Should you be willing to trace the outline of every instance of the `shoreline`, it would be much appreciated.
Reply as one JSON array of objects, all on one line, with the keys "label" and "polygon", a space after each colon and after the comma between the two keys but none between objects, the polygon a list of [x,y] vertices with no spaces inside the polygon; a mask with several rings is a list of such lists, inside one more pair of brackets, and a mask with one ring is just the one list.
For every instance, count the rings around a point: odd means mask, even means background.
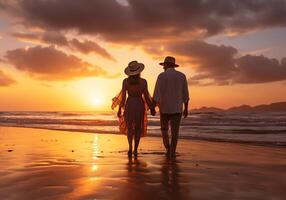
[{"label": "shoreline", "polygon": [[[249,141],[236,139],[216,138],[195,136],[180,136],[179,135],[180,139],[193,140],[204,141],[215,142],[228,143],[241,144],[245,144],[259,146],[263,146],[278,147],[285,148],[286,146],[286,141],[279,142],[275,141]],[[110,132],[102,131],[98,130],[98,131],[87,130],[83,131],[82,129],[64,129],[37,127],[33,127],[17,126],[13,126],[5,125],[1,124],[0,127],[22,128],[33,129],[47,130],[54,131],[74,132],[84,133],[99,134],[104,134],[123,135],[118,132],[114,131],[115,132],[109,131]],[[160,138],[162,137],[152,134],[147,135],[146,137],[151,137]],[[285,134],[286,136],[286,133],[282,133],[280,134]]]},{"label": "shoreline", "polygon": [[179,140],[176,159],[166,159],[163,145],[160,137],[146,137],[142,138],[139,148],[138,158],[128,159],[127,154],[128,147],[127,140],[123,135],[107,134],[97,134],[25,128],[0,127],[0,199],[9,199],[13,200],[34,199],[44,200],[51,199],[57,200],[66,199],[80,200],[99,199],[113,199],[118,200],[131,199],[200,199],[282,199],[286,199],[285,182],[286,152],[281,148],[233,143],[228,143],[181,139]]}]

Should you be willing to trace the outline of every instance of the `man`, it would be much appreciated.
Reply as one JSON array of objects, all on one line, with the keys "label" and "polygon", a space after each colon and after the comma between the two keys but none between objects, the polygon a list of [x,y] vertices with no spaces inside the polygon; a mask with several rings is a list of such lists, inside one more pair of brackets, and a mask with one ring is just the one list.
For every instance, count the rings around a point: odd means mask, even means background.
[{"label": "man", "polygon": [[[154,92],[153,98],[156,105],[159,105],[160,113],[160,119],[163,142],[167,152],[166,155],[168,156],[175,157],[176,153],[176,149],[179,132],[179,130],[182,114],[185,119],[188,115],[188,108],[189,96],[187,80],[185,75],[174,69],[179,66],[175,61],[175,57],[167,56],[162,64],[160,63],[164,68],[165,71],[158,76]],[[171,127],[171,145],[169,142],[168,130],[169,128],[169,122]],[[184,104],[184,109],[182,108]]]}]

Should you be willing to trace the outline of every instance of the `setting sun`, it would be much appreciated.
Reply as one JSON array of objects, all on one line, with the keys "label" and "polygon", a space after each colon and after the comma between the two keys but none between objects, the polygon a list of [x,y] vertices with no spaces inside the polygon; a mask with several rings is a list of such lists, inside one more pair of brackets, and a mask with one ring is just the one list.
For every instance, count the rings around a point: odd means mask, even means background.
[{"label": "setting sun", "polygon": [[286,0],[233,0],[227,1],[199,0],[37,0],[0,0],[0,200],[61,199],[87,200],[92,199],[114,199],[118,200],[157,199],[161,200],[210,199],[286,199],[286,150]]},{"label": "setting sun", "polygon": [[98,96],[94,96],[96,97],[92,97],[90,100],[90,104],[93,106],[102,106],[104,101],[103,102],[103,98]]}]

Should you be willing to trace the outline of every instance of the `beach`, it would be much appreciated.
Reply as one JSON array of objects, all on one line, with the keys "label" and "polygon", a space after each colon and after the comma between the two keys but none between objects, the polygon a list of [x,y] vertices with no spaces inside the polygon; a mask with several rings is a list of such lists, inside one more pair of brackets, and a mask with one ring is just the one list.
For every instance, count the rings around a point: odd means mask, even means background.
[{"label": "beach", "polygon": [[267,146],[233,143],[204,141],[188,139],[180,139],[178,145],[178,156],[174,159],[167,159],[164,154],[164,149],[160,137],[148,137],[142,138],[139,148],[139,154],[137,159],[127,157],[128,146],[126,136],[117,134],[99,134],[26,128],[0,127],[0,200],[53,199],[155,199],[271,199],[279,200],[286,199],[286,148],[277,146]]}]

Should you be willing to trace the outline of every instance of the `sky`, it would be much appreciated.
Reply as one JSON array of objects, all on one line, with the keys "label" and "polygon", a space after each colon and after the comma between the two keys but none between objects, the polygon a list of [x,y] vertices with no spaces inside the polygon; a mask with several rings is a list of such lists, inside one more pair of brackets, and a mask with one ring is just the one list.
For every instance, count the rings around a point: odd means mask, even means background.
[{"label": "sky", "polygon": [[251,0],[247,1],[235,0],[149,0],[74,0],[0,0],[0,111],[110,111],[111,100],[121,89],[122,81],[126,76],[123,71],[130,61],[136,60],[145,64],[145,70],[140,75],[147,80],[149,91],[152,95],[157,76],[163,71],[158,63],[163,61],[166,56],[174,56],[179,65],[178,70],[186,74],[188,80],[190,95],[190,109],[205,106],[211,106],[226,108],[243,104],[255,105],[286,101],[286,32],[286,0]]}]

